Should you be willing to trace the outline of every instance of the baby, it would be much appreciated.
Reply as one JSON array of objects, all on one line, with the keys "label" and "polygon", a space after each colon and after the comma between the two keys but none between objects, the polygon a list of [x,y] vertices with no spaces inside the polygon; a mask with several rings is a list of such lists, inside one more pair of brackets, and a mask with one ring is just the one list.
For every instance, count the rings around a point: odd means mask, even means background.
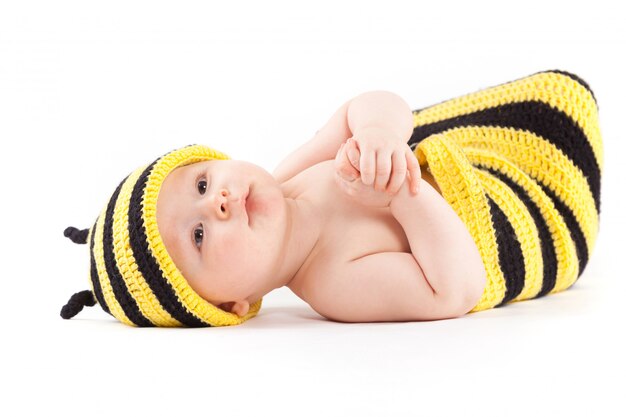
[{"label": "baby", "polygon": [[324,317],[338,321],[353,322],[429,320],[456,317],[467,313],[479,301],[486,283],[486,273],[478,249],[464,224],[441,195],[434,178],[426,171],[421,172],[417,159],[407,143],[413,131],[413,112],[402,98],[387,91],[372,91],[360,95],[342,105],[315,137],[287,157],[271,174],[253,163],[229,159],[216,159],[189,164],[175,169],[166,177],[159,192],[156,213],[158,228],[168,253],[189,284],[200,296],[221,309],[245,317],[252,305],[274,289],[286,286]]},{"label": "baby", "polygon": [[60,312],[66,320],[96,302],[108,313],[128,325],[208,327],[239,324],[257,314],[264,295],[285,285],[325,318],[349,322],[433,320],[454,317],[563,291],[577,282],[589,260],[599,231],[600,196],[604,154],[596,99],[588,84],[577,75],[559,70],[545,70],[414,111],[397,95],[384,91],[367,92],[345,102],[313,138],[287,157],[271,174],[253,164],[236,160],[207,146],[191,145],[168,153],[131,173],[121,182],[91,228],[80,230],[69,226],[64,232],[73,242],[89,244],[91,289],[75,293]]}]

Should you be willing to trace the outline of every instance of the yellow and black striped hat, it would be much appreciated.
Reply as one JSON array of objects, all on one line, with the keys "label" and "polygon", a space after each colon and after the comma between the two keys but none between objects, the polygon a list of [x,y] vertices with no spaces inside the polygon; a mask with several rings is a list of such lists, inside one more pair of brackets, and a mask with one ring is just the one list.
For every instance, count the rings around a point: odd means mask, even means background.
[{"label": "yellow and black striped hat", "polygon": [[119,185],[91,228],[82,230],[69,226],[63,233],[75,243],[89,244],[90,260],[90,290],[81,291],[73,295],[61,311],[61,317],[68,319],[80,312],[84,306],[93,306],[97,302],[108,313],[127,325],[142,327],[203,327],[237,325],[256,315],[261,306],[262,298],[251,305],[248,313],[242,317],[220,309],[197,294],[190,286],[167,252],[157,227],[156,210],[158,194],[167,175],[178,167],[211,159],[231,159],[226,154],[202,145],[191,145],[171,151],[148,165],[140,167],[125,178]]}]

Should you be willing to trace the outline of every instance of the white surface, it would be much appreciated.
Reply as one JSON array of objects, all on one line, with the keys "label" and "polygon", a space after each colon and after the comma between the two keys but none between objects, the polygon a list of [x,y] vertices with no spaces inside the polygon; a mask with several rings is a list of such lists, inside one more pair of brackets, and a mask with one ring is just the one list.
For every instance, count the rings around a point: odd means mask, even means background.
[{"label": "white surface", "polygon": [[[622,396],[625,370],[623,253],[624,228],[624,82],[622,14],[601,2],[554,5],[548,2],[526,2],[504,10],[502,3],[468,2],[461,4],[406,2],[323,4],[204,2],[107,1],[97,6],[87,2],[18,2],[0,3],[0,137],[2,141],[2,285],[0,306],[3,319],[0,415],[185,415],[387,415],[554,415],[624,415]],[[172,149],[192,143],[205,143],[271,171],[289,152],[309,138],[345,100],[370,89],[387,89],[401,94],[415,109],[546,69],[571,71],[589,82],[598,100],[606,155],[599,240],[581,281],[565,292],[455,319],[435,322],[347,324],[326,321],[285,288],[267,295],[259,316],[238,327],[202,329],[140,329],[124,326],[96,307],[87,308],[72,320],[62,320],[58,313],[71,294],[87,288],[87,247],[75,245],[61,235],[66,226],[89,227],[116,186],[131,170]]]}]

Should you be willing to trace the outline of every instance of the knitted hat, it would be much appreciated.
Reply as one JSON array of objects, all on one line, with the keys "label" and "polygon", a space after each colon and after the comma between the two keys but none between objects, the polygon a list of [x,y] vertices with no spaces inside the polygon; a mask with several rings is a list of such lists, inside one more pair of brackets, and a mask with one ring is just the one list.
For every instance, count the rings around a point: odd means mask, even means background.
[{"label": "knitted hat", "polygon": [[125,178],[119,185],[91,228],[82,230],[69,226],[63,233],[75,243],[89,244],[90,260],[90,283],[91,289],[75,293],[61,311],[61,317],[68,319],[80,312],[84,306],[93,306],[97,302],[107,312],[125,324],[141,327],[201,327],[237,325],[256,315],[261,306],[262,298],[251,305],[248,313],[242,317],[218,308],[197,294],[190,286],[167,252],[157,226],[156,209],[158,194],[167,175],[178,167],[198,162],[215,159],[231,159],[226,154],[202,145],[191,145],[169,152],[148,165],[140,167]]}]

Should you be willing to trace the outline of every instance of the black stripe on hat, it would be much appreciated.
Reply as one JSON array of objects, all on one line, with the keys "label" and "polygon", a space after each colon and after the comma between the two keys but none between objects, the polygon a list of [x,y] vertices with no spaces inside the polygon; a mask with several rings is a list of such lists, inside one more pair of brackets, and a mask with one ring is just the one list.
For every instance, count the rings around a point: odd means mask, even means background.
[{"label": "black stripe on hat", "polygon": [[147,318],[143,316],[136,302],[129,292],[118,268],[116,263],[112,237],[113,221],[113,216],[115,205],[122,187],[129,176],[127,176],[118,186],[109,202],[106,212],[103,235],[103,247],[105,266],[116,299],[122,308],[127,317],[137,326],[142,327],[154,327],[154,324]]},{"label": "black stripe on hat", "polygon": [[582,172],[589,184],[599,215],[600,211],[600,188],[601,172],[588,139],[580,127],[565,113],[539,101],[527,101],[500,105],[475,112],[416,127],[408,143],[419,142],[433,134],[442,132],[455,127],[482,126],[492,126],[513,128],[521,130],[527,130],[547,140],[567,155]]},{"label": "black stripe on hat", "polygon": [[100,283],[100,279],[97,270],[94,253],[93,251],[95,238],[95,231],[99,219],[99,215],[94,225],[91,232],[90,243],[90,278],[94,289],[94,293],[98,302],[102,308],[105,312],[112,315],[103,295],[102,289]]},{"label": "black stripe on hat", "polygon": [[174,318],[184,325],[190,327],[210,327],[210,324],[204,322],[189,312],[180,302],[172,286],[163,275],[157,261],[149,248],[142,213],[142,205],[144,192],[149,175],[158,159],[143,171],[133,189],[130,202],[128,223],[131,247],[139,270],[152,291],[155,295],[163,308]]}]

